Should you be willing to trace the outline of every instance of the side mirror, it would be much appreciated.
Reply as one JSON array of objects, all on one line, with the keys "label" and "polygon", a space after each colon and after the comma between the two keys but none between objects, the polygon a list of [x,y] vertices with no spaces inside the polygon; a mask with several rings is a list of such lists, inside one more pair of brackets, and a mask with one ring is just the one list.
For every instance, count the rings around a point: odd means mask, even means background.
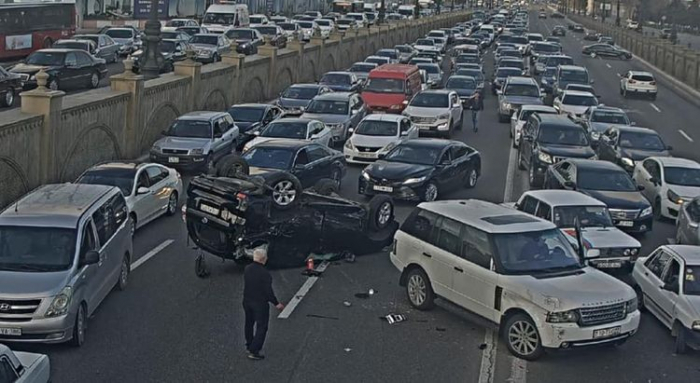
[{"label": "side mirror", "polygon": [[96,264],[100,261],[100,253],[95,250],[89,250],[81,257],[80,262],[81,266]]},{"label": "side mirror", "polygon": [[670,145],[668,145],[667,148],[668,151],[672,151],[673,149],[674,148]]},{"label": "side mirror", "polygon": [[565,181],[564,186],[568,188],[575,189],[576,189],[576,184],[572,181]]},{"label": "side mirror", "polygon": [[496,90],[497,95],[502,95],[502,90],[498,89],[499,90]]},{"label": "side mirror", "polygon": [[255,131],[254,132],[253,130],[252,135],[256,136],[260,136],[261,132],[258,130]]},{"label": "side mirror", "polygon": [[141,186],[141,187],[138,188],[136,194],[138,195],[142,195],[150,193],[150,190],[146,187]]},{"label": "side mirror", "polygon": [[585,254],[585,258],[586,260],[591,259],[598,258],[600,255],[601,254],[599,249],[588,249]]},{"label": "side mirror", "polygon": [[637,185],[637,189],[640,191],[646,190],[644,189],[646,188],[642,185]]}]

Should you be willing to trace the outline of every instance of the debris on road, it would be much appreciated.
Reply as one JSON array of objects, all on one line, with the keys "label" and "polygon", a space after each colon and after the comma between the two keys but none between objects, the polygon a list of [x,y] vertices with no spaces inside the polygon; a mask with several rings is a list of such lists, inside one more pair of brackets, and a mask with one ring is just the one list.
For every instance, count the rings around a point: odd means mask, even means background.
[{"label": "debris on road", "polygon": [[405,315],[399,314],[390,314],[383,317],[380,317],[380,319],[385,320],[390,324],[393,324],[403,322],[407,320],[408,319]]},{"label": "debris on road", "polygon": [[486,343],[483,343],[481,344],[477,347],[481,350],[483,350],[487,348],[488,347]]},{"label": "debris on road", "polygon": [[341,318],[335,317],[322,315],[316,314],[307,314],[306,316],[308,317],[324,319],[338,320]]},{"label": "debris on road", "polygon": [[351,302],[348,301],[344,301],[343,303],[346,307],[350,307],[352,306]]},{"label": "debris on road", "polygon": [[445,332],[446,330],[446,328],[440,327],[436,327],[435,330],[439,332]]},{"label": "debris on road", "polygon": [[347,353],[351,352],[353,350],[350,348],[344,348],[344,351]]}]

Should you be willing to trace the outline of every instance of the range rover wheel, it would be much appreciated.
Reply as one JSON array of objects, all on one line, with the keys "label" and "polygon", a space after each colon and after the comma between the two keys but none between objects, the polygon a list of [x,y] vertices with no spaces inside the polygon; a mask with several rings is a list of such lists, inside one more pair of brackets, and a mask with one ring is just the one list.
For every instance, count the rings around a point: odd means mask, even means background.
[{"label": "range rover wheel", "polygon": [[130,271],[130,264],[128,256],[124,255],[121,265],[118,283],[117,284],[119,291],[125,291],[128,284],[128,278]]},{"label": "range rover wheel", "polygon": [[271,189],[271,194],[273,205],[277,210],[286,210],[291,208],[297,204],[301,196],[302,190],[303,190],[300,181],[294,176],[287,173],[279,173],[270,177],[267,182]]},{"label": "range rover wheel", "polygon": [[169,198],[166,213],[169,217],[170,216],[174,215],[177,211],[178,201],[178,196],[177,192],[172,192]]},{"label": "range rover wheel", "polygon": [[675,335],[675,339],[674,352],[677,354],[683,354],[687,352],[686,331],[687,331],[683,325],[678,322],[674,325]]},{"label": "range rover wheel", "polygon": [[408,299],[412,306],[419,310],[430,310],[434,305],[435,296],[430,281],[424,271],[418,267],[408,272],[406,286]]},{"label": "range rover wheel", "polygon": [[204,278],[208,276],[209,272],[204,259],[204,255],[199,254],[195,261],[195,271],[196,275],[200,278]]},{"label": "range rover wheel", "polygon": [[85,336],[87,327],[87,317],[85,309],[85,305],[81,303],[76,314],[75,322],[73,327],[72,338],[70,344],[75,347],[80,347],[84,344],[85,340]]},{"label": "range rover wheel", "polygon": [[534,323],[530,317],[521,313],[512,316],[507,320],[503,332],[508,349],[513,355],[519,358],[530,361],[538,359],[542,355],[544,351],[538,331]]},{"label": "range rover wheel", "polygon": [[15,92],[13,88],[8,88],[10,89],[7,89],[5,94],[3,98],[3,102],[4,106],[10,107],[13,106],[15,98]]},{"label": "range rover wheel", "polygon": [[469,188],[473,188],[476,186],[478,179],[479,176],[477,171],[475,170],[477,169],[471,168],[467,174],[467,178],[466,187]]},{"label": "range rover wheel", "polygon": [[381,230],[387,227],[394,219],[394,205],[392,200],[389,196],[383,195],[375,195],[369,202],[369,217],[370,229],[375,230]]}]

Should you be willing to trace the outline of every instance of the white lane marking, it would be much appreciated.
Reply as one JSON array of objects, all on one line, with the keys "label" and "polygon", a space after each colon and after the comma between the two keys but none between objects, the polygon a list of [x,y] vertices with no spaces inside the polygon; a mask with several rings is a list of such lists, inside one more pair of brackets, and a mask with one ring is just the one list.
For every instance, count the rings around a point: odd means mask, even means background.
[{"label": "white lane marking", "polygon": [[527,368],[527,362],[521,358],[511,357],[512,360],[510,376],[507,380],[507,382],[512,383],[526,383],[527,379],[526,380]]},{"label": "white lane marking", "polygon": [[510,150],[505,187],[503,198],[503,203],[511,202],[513,195],[513,183],[516,176],[516,172],[517,166],[516,162],[517,160],[517,150],[511,147]]},{"label": "white lane marking", "polygon": [[679,129],[678,132],[691,143],[695,141],[685,132],[681,129]]},{"label": "white lane marking", "polygon": [[495,369],[497,350],[497,345],[498,343],[497,338],[494,338],[494,331],[490,328],[486,330],[484,341],[485,347],[482,352],[482,356],[480,369],[478,383],[493,383],[496,371]]},{"label": "white lane marking", "polygon": [[612,68],[610,64],[606,63],[607,68],[611,68],[610,69]]},{"label": "white lane marking", "polygon": [[153,257],[172,243],[175,241],[171,239],[167,239],[159,245],[131,264],[131,271],[136,269]]},{"label": "white lane marking", "polygon": [[655,110],[660,113],[661,113],[661,111],[654,103],[650,103],[650,106]]},{"label": "white lane marking", "polygon": [[[285,319],[289,318],[291,314],[317,281],[320,278],[313,276],[308,278],[304,284],[300,288],[278,316],[277,319]],[[325,271],[330,262],[324,261],[315,269],[320,272]]]}]

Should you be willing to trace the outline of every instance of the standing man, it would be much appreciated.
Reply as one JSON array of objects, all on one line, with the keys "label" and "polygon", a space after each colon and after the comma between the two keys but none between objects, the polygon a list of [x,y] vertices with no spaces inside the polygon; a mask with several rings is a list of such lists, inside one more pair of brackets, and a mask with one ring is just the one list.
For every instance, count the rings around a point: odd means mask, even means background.
[{"label": "standing man", "polygon": [[267,251],[261,248],[254,249],[253,262],[245,268],[244,279],[243,305],[245,316],[245,332],[246,346],[248,353],[248,358],[254,360],[261,360],[265,358],[260,353],[265,340],[269,319],[269,303],[273,304],[276,308],[280,310],[284,309],[284,305],[277,300],[272,287],[272,279],[270,274],[265,267],[267,260]]},{"label": "standing man", "polygon": [[484,109],[483,99],[480,92],[477,92],[469,98],[471,107],[470,106],[473,126],[473,131],[478,133],[478,115],[480,111]]}]

